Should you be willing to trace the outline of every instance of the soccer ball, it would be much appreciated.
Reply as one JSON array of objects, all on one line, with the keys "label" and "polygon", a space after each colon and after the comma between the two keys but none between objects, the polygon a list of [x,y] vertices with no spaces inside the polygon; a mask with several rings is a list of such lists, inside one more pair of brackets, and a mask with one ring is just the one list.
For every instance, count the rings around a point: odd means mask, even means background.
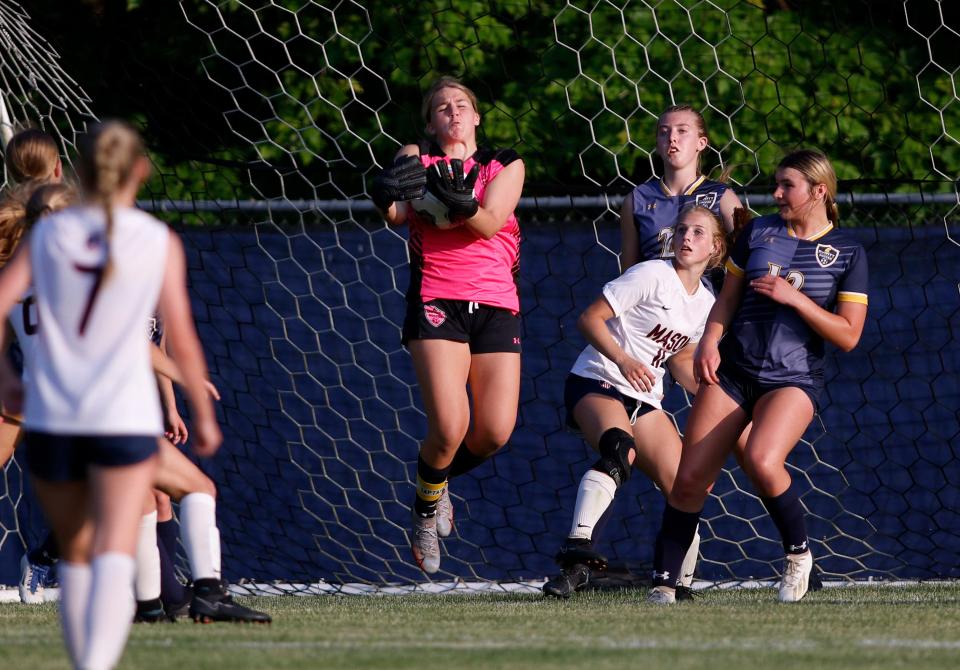
[{"label": "soccer ball", "polygon": [[424,197],[416,200],[410,201],[410,205],[423,222],[434,225],[438,228],[443,229],[462,224],[451,221],[449,214],[448,207],[431,193],[426,191]]}]

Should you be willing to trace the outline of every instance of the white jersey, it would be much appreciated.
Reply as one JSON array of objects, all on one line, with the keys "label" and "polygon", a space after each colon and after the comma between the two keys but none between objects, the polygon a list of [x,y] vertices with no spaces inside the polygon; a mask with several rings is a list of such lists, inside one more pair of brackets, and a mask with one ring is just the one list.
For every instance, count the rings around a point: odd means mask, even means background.
[{"label": "white jersey", "polygon": [[38,327],[38,322],[35,298],[31,287],[11,310],[8,320],[15,335],[22,355],[22,379],[26,382],[36,347],[36,335]]},{"label": "white jersey", "polygon": [[27,429],[58,434],[97,435],[159,435],[163,432],[160,402],[144,326],[155,311],[165,270],[170,233],[166,225],[136,209],[116,208],[110,245],[112,274],[101,282],[105,258],[104,213],[100,207],[78,207],[64,210],[41,220],[34,228],[30,240],[31,266],[39,325],[26,393],[24,422]]},{"label": "white jersey", "polygon": [[606,323],[613,338],[629,356],[647,366],[657,379],[651,392],[639,392],[628,383],[615,363],[601,354],[592,346],[587,346],[576,360],[571,372],[577,375],[600,380],[611,384],[623,395],[639,400],[660,409],[663,392],[664,364],[668,358],[682,349],[688,344],[698,342],[703,333],[707,317],[714,302],[714,297],[701,281],[693,296],[687,292],[670,260],[657,259],[634,265],[621,276],[605,285],[602,293],[616,316]]}]

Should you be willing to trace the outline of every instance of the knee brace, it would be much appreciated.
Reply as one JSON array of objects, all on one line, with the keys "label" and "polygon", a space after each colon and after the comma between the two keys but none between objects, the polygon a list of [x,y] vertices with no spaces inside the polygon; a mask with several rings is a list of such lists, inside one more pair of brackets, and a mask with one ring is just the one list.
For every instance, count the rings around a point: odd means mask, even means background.
[{"label": "knee brace", "polygon": [[618,488],[629,479],[632,470],[628,455],[636,448],[633,437],[625,431],[619,428],[610,428],[600,436],[599,445],[600,458],[591,468],[608,475],[612,478]]}]

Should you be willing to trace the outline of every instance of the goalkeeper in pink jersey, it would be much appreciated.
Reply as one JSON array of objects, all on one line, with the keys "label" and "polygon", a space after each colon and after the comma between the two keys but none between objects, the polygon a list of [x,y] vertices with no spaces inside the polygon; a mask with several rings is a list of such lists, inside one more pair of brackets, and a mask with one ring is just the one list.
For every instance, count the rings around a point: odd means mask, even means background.
[{"label": "goalkeeper in pink jersey", "polygon": [[514,212],[523,189],[524,165],[516,151],[479,148],[475,134],[480,122],[476,94],[452,77],[441,77],[425,94],[422,109],[428,141],[402,146],[392,165],[377,175],[372,184],[371,197],[390,225],[409,224],[410,281],[402,340],[412,355],[427,418],[427,434],[420,447],[410,546],[417,565],[430,575],[440,568],[439,538],[451,534],[454,516],[446,481],[479,466],[507,442],[515,426],[519,399],[521,335],[517,281],[519,262],[519,226]]}]

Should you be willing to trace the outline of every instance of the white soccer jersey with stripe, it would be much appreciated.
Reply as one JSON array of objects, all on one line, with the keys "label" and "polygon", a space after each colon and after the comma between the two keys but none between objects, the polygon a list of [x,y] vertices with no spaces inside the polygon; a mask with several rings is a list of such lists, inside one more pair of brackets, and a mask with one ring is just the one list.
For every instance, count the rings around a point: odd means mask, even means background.
[{"label": "white soccer jersey with stripe", "polygon": [[628,355],[646,365],[656,377],[655,387],[649,392],[636,391],[625,379],[616,364],[589,345],[581,353],[570,372],[574,374],[607,382],[623,394],[660,409],[663,392],[664,365],[667,359],[690,343],[698,342],[702,335],[707,317],[714,302],[714,297],[701,282],[693,295],[688,294],[673,266],[672,261],[657,259],[638,264],[629,269],[621,276],[605,285],[602,293],[616,316],[606,323],[612,336]]},{"label": "white soccer jersey with stripe", "polygon": [[155,312],[165,269],[170,234],[166,225],[143,212],[128,208],[116,208],[110,247],[112,270],[109,277],[103,278],[105,255],[105,214],[100,207],[78,207],[65,210],[43,219],[35,226],[30,239],[31,267],[39,325],[25,400],[25,424],[28,429],[58,434],[101,435],[159,435],[163,432],[160,402],[143,325]]}]

